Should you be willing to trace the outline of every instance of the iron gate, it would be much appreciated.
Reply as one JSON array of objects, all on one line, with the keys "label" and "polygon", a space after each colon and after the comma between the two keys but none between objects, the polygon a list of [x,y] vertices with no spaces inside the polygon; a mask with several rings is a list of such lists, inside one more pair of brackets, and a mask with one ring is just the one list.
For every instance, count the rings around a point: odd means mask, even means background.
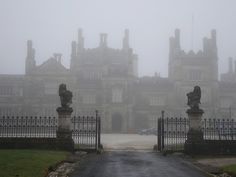
[{"label": "iron gate", "polygon": [[79,146],[76,148],[82,149],[86,149],[86,150],[90,149],[94,149],[98,150],[101,145],[100,146],[101,128],[101,119],[99,115],[98,116],[98,111],[96,111],[95,116],[84,116],[72,117],[72,137],[76,146]]},{"label": "iron gate", "polygon": [[186,118],[165,118],[165,119],[162,117],[158,119],[158,149],[159,151],[166,150],[176,150],[174,151],[183,150],[184,148],[184,144],[187,138],[187,133],[189,129],[189,120]]}]

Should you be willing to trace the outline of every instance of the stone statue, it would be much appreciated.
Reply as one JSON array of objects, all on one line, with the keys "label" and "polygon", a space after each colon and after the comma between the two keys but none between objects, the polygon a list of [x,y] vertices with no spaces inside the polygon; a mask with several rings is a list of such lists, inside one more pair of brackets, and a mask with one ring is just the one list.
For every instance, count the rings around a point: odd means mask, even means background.
[{"label": "stone statue", "polygon": [[72,103],[72,92],[68,90],[67,91],[66,84],[60,84],[59,89],[59,94],[61,103],[61,107],[65,109],[71,108],[70,107],[70,106]]},{"label": "stone statue", "polygon": [[188,93],[187,94],[188,99],[187,104],[190,108],[192,110],[199,110],[199,104],[202,104],[200,103],[201,95],[201,88],[199,86],[195,86],[193,91]]}]

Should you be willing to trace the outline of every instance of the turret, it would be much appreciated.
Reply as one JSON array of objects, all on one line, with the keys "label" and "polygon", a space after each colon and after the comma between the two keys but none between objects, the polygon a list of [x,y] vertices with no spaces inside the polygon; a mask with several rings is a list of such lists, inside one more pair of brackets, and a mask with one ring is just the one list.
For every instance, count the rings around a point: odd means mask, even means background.
[{"label": "turret", "polygon": [[181,30],[177,29],[175,31],[175,48],[180,49],[180,31]]},{"label": "turret", "polygon": [[35,55],[35,49],[32,47],[33,45],[31,40],[28,40],[27,43],[27,55],[25,63],[25,72],[26,74],[30,74],[35,67],[36,66]]},{"label": "turret", "polygon": [[236,59],[234,62],[234,73],[236,73]]},{"label": "turret", "polygon": [[229,73],[233,73],[233,58],[231,57],[229,57],[229,72],[228,70]]},{"label": "turret", "polygon": [[216,60],[217,58],[217,51],[216,36],[216,31],[214,28],[211,32],[211,38],[203,38],[203,51],[204,53],[213,55]]},{"label": "turret", "polygon": [[107,47],[107,34],[105,33],[101,33],[100,36],[100,47]]},{"label": "turret", "polygon": [[125,50],[129,49],[129,30],[127,29],[125,29],[125,32],[123,40],[123,50]]},{"label": "turret", "polygon": [[82,33],[83,33],[82,29],[79,29],[78,32],[78,52],[83,49],[84,49],[84,38]]},{"label": "turret", "polygon": [[174,55],[179,52],[176,52],[181,50],[180,43],[180,31],[181,30],[177,29],[176,28],[174,37],[170,37],[169,42],[169,60],[173,60],[171,59],[175,58]]},{"label": "turret", "polygon": [[70,69],[74,69],[76,64],[77,55],[77,51],[76,46],[77,48],[76,44],[77,46],[76,41],[72,41],[71,46],[71,56]]},{"label": "turret", "polygon": [[211,33],[212,47],[215,48],[217,47],[216,42],[216,31],[214,28],[211,32]]}]

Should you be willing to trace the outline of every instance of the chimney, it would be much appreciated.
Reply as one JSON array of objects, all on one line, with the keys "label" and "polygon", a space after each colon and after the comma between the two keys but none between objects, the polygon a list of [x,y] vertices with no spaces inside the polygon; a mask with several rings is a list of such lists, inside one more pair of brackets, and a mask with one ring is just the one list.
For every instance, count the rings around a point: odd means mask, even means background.
[{"label": "chimney", "polygon": [[107,34],[105,33],[101,33],[100,36],[100,47],[107,47]]},{"label": "chimney", "polygon": [[72,41],[71,46],[72,47],[71,50],[71,57],[77,56],[76,55],[76,41]]},{"label": "chimney", "polygon": [[214,28],[211,32],[211,36],[212,42],[213,47],[216,48],[216,30]]},{"label": "chimney", "polygon": [[25,73],[27,74],[31,73],[31,72],[36,65],[35,56],[35,49],[31,46],[33,46],[33,44],[31,40],[28,40],[27,43],[27,54],[25,62]]},{"label": "chimney", "polygon": [[28,40],[27,43],[27,58],[34,58],[34,50],[32,46],[33,46],[33,44],[31,40]]},{"label": "chimney", "polygon": [[84,48],[84,41],[83,32],[81,28],[78,30],[78,50],[80,50]]},{"label": "chimney", "polygon": [[231,57],[229,57],[229,72],[228,70],[229,73],[233,73],[233,58]]},{"label": "chimney", "polygon": [[57,62],[61,63],[61,60],[62,54],[58,53],[54,53],[54,58],[55,58]]},{"label": "chimney", "polygon": [[123,49],[129,49],[129,31],[130,30],[126,29],[125,30],[123,41]]},{"label": "chimney", "polygon": [[236,73],[236,59],[234,62],[234,73]]},{"label": "chimney", "polygon": [[176,46],[175,47],[180,49],[180,31],[181,30],[177,29],[175,31],[175,44]]}]

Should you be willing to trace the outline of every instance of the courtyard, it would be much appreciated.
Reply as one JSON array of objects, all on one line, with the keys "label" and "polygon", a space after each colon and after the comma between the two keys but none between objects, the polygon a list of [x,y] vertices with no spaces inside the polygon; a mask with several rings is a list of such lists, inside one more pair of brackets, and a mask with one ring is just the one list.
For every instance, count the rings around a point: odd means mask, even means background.
[{"label": "courtyard", "polygon": [[154,145],[157,143],[157,136],[155,135],[148,135],[130,134],[102,134],[101,137],[101,142],[105,150],[152,150]]}]

